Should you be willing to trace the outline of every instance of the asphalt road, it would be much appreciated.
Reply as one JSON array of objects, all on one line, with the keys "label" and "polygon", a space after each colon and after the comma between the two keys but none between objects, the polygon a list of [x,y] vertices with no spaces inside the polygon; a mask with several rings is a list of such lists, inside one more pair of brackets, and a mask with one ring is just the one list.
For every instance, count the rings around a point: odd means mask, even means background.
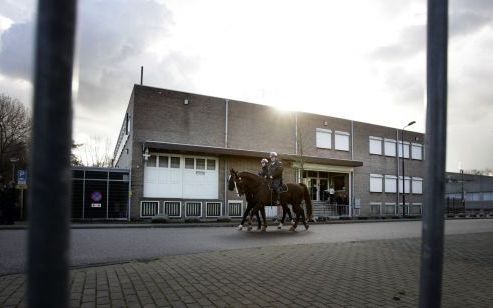
[{"label": "asphalt road", "polygon": [[[300,226],[297,232],[289,232],[286,227],[280,231],[270,226],[268,232],[255,232],[238,231],[232,227],[180,228],[159,228],[71,229],[71,265],[78,266],[122,262],[132,260],[152,259],[162,256],[256,247],[275,246],[291,244],[327,243],[421,237],[421,221],[401,222],[356,223],[312,225],[308,231],[304,231],[304,227]],[[0,275],[23,272],[25,268],[27,230],[0,230]],[[446,220],[446,234],[462,234],[486,232],[493,232],[493,219],[478,219],[474,220]]]}]

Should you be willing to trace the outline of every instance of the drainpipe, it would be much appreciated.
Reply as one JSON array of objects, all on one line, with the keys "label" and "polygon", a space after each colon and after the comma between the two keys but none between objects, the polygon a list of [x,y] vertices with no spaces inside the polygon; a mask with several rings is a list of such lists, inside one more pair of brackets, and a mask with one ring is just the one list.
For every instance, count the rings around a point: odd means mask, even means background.
[{"label": "drainpipe", "polygon": [[228,148],[228,123],[229,105],[229,101],[227,98],[225,101],[225,148]]},{"label": "drainpipe", "polygon": [[[396,196],[396,200],[395,215],[399,214],[398,213],[399,204],[400,196],[400,182],[399,178],[400,174],[399,163],[399,144],[398,146],[399,140],[398,133],[399,133],[397,128],[396,131],[396,163],[397,169],[396,167],[397,173],[397,187],[396,192],[397,190]],[[403,189],[404,187],[404,178],[403,180]]]}]

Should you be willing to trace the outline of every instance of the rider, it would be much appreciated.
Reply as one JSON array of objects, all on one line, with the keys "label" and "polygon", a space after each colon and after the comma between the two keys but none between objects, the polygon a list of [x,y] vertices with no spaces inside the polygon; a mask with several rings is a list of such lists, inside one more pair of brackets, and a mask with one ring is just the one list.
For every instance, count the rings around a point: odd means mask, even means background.
[{"label": "rider", "polygon": [[261,171],[257,172],[259,173],[257,174],[263,178],[267,178],[268,176],[268,160],[265,158],[264,157],[261,161],[261,165],[262,167]]},{"label": "rider", "polygon": [[268,168],[268,172],[269,178],[272,182],[272,189],[276,191],[277,204],[280,205],[280,192],[282,184],[282,175],[283,169],[282,164],[279,160],[276,152],[271,152],[270,154],[270,158],[271,162]]}]

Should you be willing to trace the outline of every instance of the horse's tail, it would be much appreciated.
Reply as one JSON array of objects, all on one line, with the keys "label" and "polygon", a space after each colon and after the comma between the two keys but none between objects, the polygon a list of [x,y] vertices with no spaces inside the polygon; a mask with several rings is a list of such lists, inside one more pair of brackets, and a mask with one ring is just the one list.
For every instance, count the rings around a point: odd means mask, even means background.
[{"label": "horse's tail", "polygon": [[311,219],[312,217],[312,204],[308,189],[306,185],[302,183],[300,183],[303,189],[303,194],[307,210],[307,219]]}]

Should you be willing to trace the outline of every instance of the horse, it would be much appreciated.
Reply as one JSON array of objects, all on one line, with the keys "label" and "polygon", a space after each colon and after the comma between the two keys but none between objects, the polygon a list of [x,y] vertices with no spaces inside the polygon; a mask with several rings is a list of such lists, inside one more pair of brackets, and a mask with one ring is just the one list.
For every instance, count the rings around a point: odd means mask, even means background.
[{"label": "horse", "polygon": [[[238,226],[238,230],[242,230],[247,217],[253,209],[255,205],[254,200],[254,195],[251,193],[245,194],[247,203],[247,207],[244,212],[242,218],[240,225]],[[236,190],[237,195],[241,196],[245,192],[240,193],[235,185],[237,183],[233,179],[233,177],[237,177],[236,173],[232,174],[228,178],[228,190],[231,191]],[[289,217],[290,221],[293,221],[292,215],[290,210],[288,206],[284,204],[283,209],[283,214],[282,219],[278,226],[280,230],[285,220],[286,215],[290,216]],[[259,215],[259,211],[254,213],[256,216],[258,225],[257,229],[261,231],[261,221]],[[265,219],[265,208],[261,208],[260,212]],[[252,230],[251,224],[248,225],[248,231]]]},{"label": "horse", "polygon": [[[249,224],[251,225],[253,214],[261,210],[263,222],[262,230],[265,230],[267,225],[265,217],[265,211],[264,207],[272,204],[272,193],[268,185],[268,181],[259,176],[249,172],[245,172],[237,173],[234,169],[230,169],[230,184],[233,180],[233,185],[240,194],[250,195],[252,196],[251,200],[254,205],[253,211],[250,214],[250,219]],[[309,228],[307,221],[312,215],[312,205],[307,186],[304,184],[289,183],[287,185],[288,191],[281,193],[280,199],[282,207],[289,209],[286,204],[291,204],[296,215],[296,219],[290,230],[294,231],[298,224],[301,215],[305,229]],[[308,217],[305,217],[305,213],[301,205],[302,200],[305,201]]]}]

